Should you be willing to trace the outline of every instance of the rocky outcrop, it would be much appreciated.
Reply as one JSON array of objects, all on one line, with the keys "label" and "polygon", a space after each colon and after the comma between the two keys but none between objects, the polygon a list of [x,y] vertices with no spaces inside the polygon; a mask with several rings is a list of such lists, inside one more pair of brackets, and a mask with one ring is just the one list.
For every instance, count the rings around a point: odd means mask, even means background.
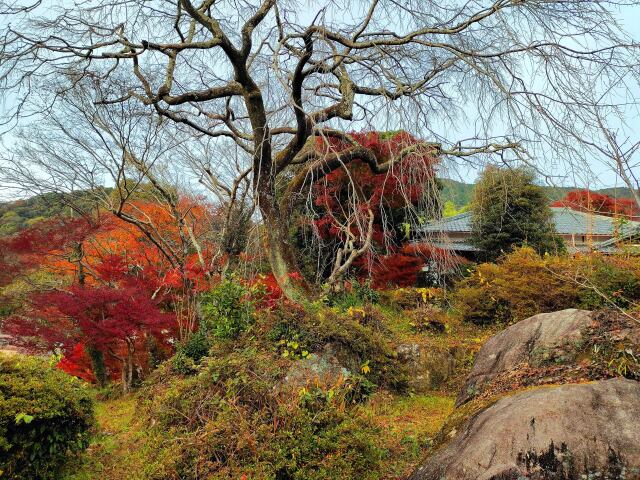
[{"label": "rocky outcrop", "polygon": [[407,367],[408,375],[408,387],[415,393],[425,393],[441,387],[456,373],[457,368],[469,353],[466,349],[453,347],[449,348],[437,347],[431,344],[408,343],[399,345],[396,350],[399,359]]},{"label": "rocky outcrop", "polygon": [[489,339],[481,349],[476,357],[474,366],[456,401],[456,406],[460,406],[478,395],[502,373],[512,371],[524,363],[531,363],[533,358],[552,358],[562,360],[563,356],[581,345],[584,330],[593,324],[593,315],[591,311],[572,309],[536,315],[509,327]]},{"label": "rocky outcrop", "polygon": [[410,480],[507,480],[530,479],[576,480],[580,479],[629,480],[640,479],[640,382],[618,378],[583,384],[540,388],[503,398],[487,408],[472,416],[462,425],[450,428],[448,435],[454,438],[411,475]]},{"label": "rocky outcrop", "polygon": [[333,385],[351,375],[351,371],[347,368],[341,358],[338,346],[331,344],[326,344],[322,350],[316,353],[309,354],[306,358],[294,363],[283,380],[282,384],[277,387],[281,390],[299,390],[300,388],[318,384],[325,385]]},{"label": "rocky outcrop", "polygon": [[640,480],[640,377],[640,323],[628,316],[612,311],[591,312],[575,309],[534,316],[504,330],[487,341],[477,355],[474,366],[457,400],[456,408],[435,440],[434,454],[409,478],[413,480],[519,480],[523,479],[554,480]]}]

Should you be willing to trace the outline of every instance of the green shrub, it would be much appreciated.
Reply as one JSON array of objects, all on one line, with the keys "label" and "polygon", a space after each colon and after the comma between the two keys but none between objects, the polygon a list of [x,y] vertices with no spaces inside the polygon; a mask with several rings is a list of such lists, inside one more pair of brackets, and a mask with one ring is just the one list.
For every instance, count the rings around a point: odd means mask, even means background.
[{"label": "green shrub", "polygon": [[193,332],[193,333],[184,343],[179,346],[178,351],[195,362],[198,362],[209,353],[211,343],[204,329]]},{"label": "green shrub", "polygon": [[197,371],[199,362],[208,355],[212,344],[211,340],[205,329],[201,328],[191,334],[186,341],[179,343],[175,354],[171,360],[171,364],[176,371],[183,375],[193,374]]},{"label": "green shrub", "polygon": [[324,480],[342,478],[379,479],[384,451],[377,446],[380,432],[354,402],[354,395],[365,395],[371,384],[355,375],[353,381],[325,387],[313,386],[295,392],[280,388],[291,361],[251,348],[244,348],[206,358],[197,375],[185,378],[170,376],[160,370],[140,395],[144,400],[141,406],[143,417],[149,426],[159,462],[157,473],[151,472],[151,478],[165,479],[196,478],[224,479],[233,478],[260,478]]},{"label": "green shrub", "polygon": [[202,307],[203,321],[200,327],[208,334],[221,339],[234,339],[253,324],[253,308],[248,298],[248,290],[241,284],[230,277],[222,281],[202,297]]},{"label": "green shrub", "polygon": [[523,247],[502,258],[498,264],[488,263],[478,265],[471,275],[457,284],[452,296],[455,307],[460,310],[464,319],[477,324],[486,324],[500,322],[515,322],[539,313],[578,307],[580,301],[578,285],[568,280],[565,276],[569,266],[570,259],[566,257],[539,256],[532,248]]},{"label": "green shrub", "polygon": [[539,255],[530,247],[522,247],[503,257],[496,263],[479,264],[470,275],[456,284],[452,296],[453,304],[465,320],[480,324],[515,322],[536,314],[570,308],[596,309],[614,304],[625,308],[640,300],[640,269],[636,258],[589,254],[570,256]]},{"label": "green shrub", "polygon": [[582,289],[580,295],[581,307],[589,309],[597,309],[605,307],[610,307],[612,303],[621,308],[627,308],[640,298],[640,276],[634,268],[640,260],[636,258],[630,259],[611,257],[607,259],[595,255],[591,260],[590,264],[584,267],[587,272],[584,276],[586,287]]},{"label": "green shrub", "polygon": [[377,304],[380,300],[380,296],[378,292],[372,288],[370,279],[362,282],[357,279],[351,279],[349,283],[349,288],[339,292],[330,292],[325,296],[324,301],[325,305],[343,310],[350,308],[371,304]]},{"label": "green shrub", "polygon": [[89,392],[80,381],[46,364],[43,360],[21,356],[7,356],[0,354],[0,479],[24,480],[57,479],[61,468],[70,455],[83,451],[88,445],[90,436],[89,429],[94,424],[93,405]]}]

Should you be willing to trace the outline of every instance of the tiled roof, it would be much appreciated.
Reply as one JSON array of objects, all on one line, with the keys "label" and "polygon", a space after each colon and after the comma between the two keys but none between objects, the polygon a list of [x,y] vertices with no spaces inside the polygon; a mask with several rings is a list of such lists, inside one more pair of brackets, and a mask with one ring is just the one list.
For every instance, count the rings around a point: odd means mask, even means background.
[{"label": "tiled roof", "polygon": [[617,220],[611,217],[572,210],[565,207],[552,207],[556,229],[559,234],[590,235],[613,235],[617,232],[621,235],[640,226],[640,222],[626,222],[621,225],[617,224]]},{"label": "tiled roof", "polygon": [[471,232],[471,212],[466,212],[454,216],[445,218],[425,224],[425,225],[419,229],[424,232]]},{"label": "tiled roof", "polygon": [[449,241],[441,240],[443,241],[427,242],[431,245],[440,248],[444,250],[452,250],[457,251],[476,252],[481,250],[476,247],[465,241]]},{"label": "tiled roof", "polygon": [[619,243],[624,243],[627,241],[635,239],[635,238],[640,239],[640,226],[631,226],[635,228],[628,229],[621,235],[598,244],[597,249],[603,251],[608,251],[616,248]]},{"label": "tiled roof", "polygon": [[[640,222],[629,221],[622,225],[616,225],[616,220],[610,217],[571,210],[565,207],[551,207],[556,230],[559,234],[570,235],[613,235],[617,228],[619,235],[625,235],[630,232],[640,228]],[[421,231],[426,233],[471,232],[471,212],[466,212],[461,214],[429,223],[422,227]]]}]

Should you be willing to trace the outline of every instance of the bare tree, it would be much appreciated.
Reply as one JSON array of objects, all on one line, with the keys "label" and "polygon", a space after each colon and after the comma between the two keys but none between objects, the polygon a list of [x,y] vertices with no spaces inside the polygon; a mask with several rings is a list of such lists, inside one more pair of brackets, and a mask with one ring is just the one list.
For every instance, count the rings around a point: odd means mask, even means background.
[{"label": "bare tree", "polygon": [[640,140],[635,140],[620,128],[615,128],[609,125],[606,118],[597,108],[593,115],[595,124],[599,135],[584,140],[594,151],[598,159],[619,176],[629,190],[636,204],[640,210],[640,157],[638,153],[640,146]]},{"label": "bare tree", "polygon": [[[569,151],[569,139],[558,125],[570,128],[573,110],[585,104],[588,92],[605,92],[597,102],[614,102],[607,95],[608,85],[622,77],[611,72],[636,69],[635,44],[624,34],[612,13],[622,1],[532,0],[457,1],[405,0],[316,1],[264,0],[257,2],[238,0],[90,1],[71,6],[64,1],[39,1],[32,3],[0,2],[0,10],[9,20],[0,51],[2,90],[12,98],[5,116],[6,126],[56,107],[57,94],[33,103],[45,81],[70,73],[96,81],[93,103],[102,107],[137,102],[175,125],[176,130],[209,137],[224,145],[234,144],[247,160],[245,171],[264,223],[271,267],[288,297],[297,300],[309,297],[310,285],[289,275],[298,270],[288,231],[292,205],[280,192],[304,196],[313,182],[359,158],[374,171],[392,174],[397,158],[380,165],[370,150],[355,144],[339,151],[319,152],[313,137],[343,136],[350,129],[405,129],[429,140],[430,149],[437,143],[438,155],[453,157],[501,153],[508,159],[539,162],[540,153]],[[366,242],[367,227],[359,229],[364,237],[336,263],[338,272]],[[460,122],[469,122],[471,135],[461,134]],[[74,80],[63,88],[75,89]]]}]

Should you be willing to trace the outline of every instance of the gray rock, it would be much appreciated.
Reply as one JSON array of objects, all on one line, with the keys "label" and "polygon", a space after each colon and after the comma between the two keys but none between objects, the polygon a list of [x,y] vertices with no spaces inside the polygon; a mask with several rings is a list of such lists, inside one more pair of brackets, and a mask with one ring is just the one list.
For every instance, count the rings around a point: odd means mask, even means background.
[{"label": "gray rock", "polygon": [[618,378],[591,383],[539,388],[503,398],[470,418],[451,432],[452,441],[442,447],[411,475],[409,480],[516,480],[520,479],[587,480],[640,480],[640,382]]},{"label": "gray rock", "polygon": [[458,363],[457,352],[441,348],[439,349],[429,345],[411,344],[400,344],[396,350],[399,359],[408,367],[409,388],[416,393],[424,393],[440,387],[454,374]]},{"label": "gray rock", "polygon": [[0,332],[0,353],[10,354],[23,353],[27,352],[22,348],[17,345],[17,340],[13,337],[9,335]]},{"label": "gray rock", "polygon": [[[536,315],[515,324],[490,338],[483,346],[476,356],[474,366],[456,401],[456,406],[460,406],[482,392],[484,387],[488,384],[499,374],[514,369],[523,362],[528,362],[534,353],[541,355],[546,351],[561,349],[563,345],[579,342],[585,328],[591,325],[593,320],[593,315],[590,311],[574,309],[568,309],[561,311]],[[553,355],[558,356],[560,352],[556,351]]]},{"label": "gray rock", "polygon": [[351,371],[343,365],[339,358],[338,349],[334,344],[326,344],[321,352],[310,354],[307,358],[296,361],[290,368],[278,389],[283,390],[293,389],[295,390],[315,384],[328,385],[334,384],[351,375]]}]

